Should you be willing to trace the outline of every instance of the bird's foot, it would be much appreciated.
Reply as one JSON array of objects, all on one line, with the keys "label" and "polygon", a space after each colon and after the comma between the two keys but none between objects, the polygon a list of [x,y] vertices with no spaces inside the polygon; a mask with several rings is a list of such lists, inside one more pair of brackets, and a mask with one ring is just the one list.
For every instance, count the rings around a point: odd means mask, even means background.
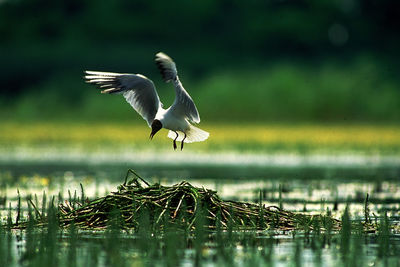
[{"label": "bird's foot", "polygon": [[175,151],[177,147],[175,139],[173,142],[173,147]]},{"label": "bird's foot", "polygon": [[182,140],[181,145],[181,152],[183,150],[184,142]]}]

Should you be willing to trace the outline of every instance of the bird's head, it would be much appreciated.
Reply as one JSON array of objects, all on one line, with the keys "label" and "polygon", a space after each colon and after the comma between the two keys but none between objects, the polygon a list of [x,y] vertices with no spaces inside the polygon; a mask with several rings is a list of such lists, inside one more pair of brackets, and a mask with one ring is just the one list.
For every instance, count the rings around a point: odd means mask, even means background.
[{"label": "bird's head", "polygon": [[153,136],[163,127],[161,122],[159,120],[155,119],[152,123],[151,126],[152,130],[150,134],[150,139],[153,139]]}]

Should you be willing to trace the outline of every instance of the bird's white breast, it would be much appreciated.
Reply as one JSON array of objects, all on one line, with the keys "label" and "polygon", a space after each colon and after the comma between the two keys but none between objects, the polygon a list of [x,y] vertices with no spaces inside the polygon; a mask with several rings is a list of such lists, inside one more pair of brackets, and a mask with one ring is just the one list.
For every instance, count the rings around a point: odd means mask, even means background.
[{"label": "bird's white breast", "polygon": [[165,110],[160,108],[155,118],[161,121],[163,128],[170,129],[168,130],[186,132],[190,127],[190,125],[184,117],[178,117],[173,113],[171,109],[169,109]]}]

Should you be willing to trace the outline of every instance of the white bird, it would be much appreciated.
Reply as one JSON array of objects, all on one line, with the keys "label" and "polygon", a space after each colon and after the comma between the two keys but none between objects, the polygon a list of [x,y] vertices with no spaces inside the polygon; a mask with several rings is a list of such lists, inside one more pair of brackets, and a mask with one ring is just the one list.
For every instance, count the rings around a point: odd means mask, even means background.
[{"label": "white bird", "polygon": [[147,122],[152,129],[150,136],[150,140],[162,128],[170,130],[168,134],[169,138],[173,139],[173,146],[176,150],[176,141],[181,141],[181,151],[185,142],[187,143],[204,141],[209,137],[209,133],[194,126],[190,123],[200,123],[200,117],[196,106],[178,78],[176,66],[172,59],[164,53],[160,52],[155,55],[155,61],[160,71],[165,82],[172,82],[175,88],[176,97],[174,102],[168,109],[164,109],[160,100],[153,82],[142,74],[128,74],[93,71],[85,71],[86,76],[84,77],[87,83],[95,84],[102,90],[101,93],[114,94],[122,94],[126,100]]}]

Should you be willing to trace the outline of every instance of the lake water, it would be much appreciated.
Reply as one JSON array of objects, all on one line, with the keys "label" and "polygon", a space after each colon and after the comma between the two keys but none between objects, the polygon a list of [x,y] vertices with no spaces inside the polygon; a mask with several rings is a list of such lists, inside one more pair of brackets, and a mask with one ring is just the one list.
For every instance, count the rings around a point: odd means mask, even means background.
[{"label": "lake water", "polygon": [[[387,210],[392,224],[399,225],[400,195],[400,160],[396,157],[371,157],[360,155],[309,155],[285,154],[277,155],[238,154],[187,154],[175,155],[166,153],[154,156],[144,153],[134,157],[129,154],[121,155],[71,156],[57,158],[50,154],[37,154],[33,157],[15,155],[0,161],[0,197],[1,201],[0,206],[2,218],[8,213],[8,206],[11,202],[14,216],[18,198],[17,189],[22,197],[37,195],[40,202],[43,193],[67,199],[68,193],[80,195],[80,183],[84,186],[85,194],[91,199],[115,191],[118,185],[123,183],[128,169],[133,169],[142,177],[150,183],[157,182],[167,185],[178,183],[185,179],[194,185],[216,190],[223,199],[257,202],[261,193],[264,205],[279,205],[279,194],[280,190],[283,208],[293,211],[314,214],[326,213],[328,208],[336,218],[340,219],[346,206],[349,205],[352,219],[363,218],[365,197],[369,195],[371,215],[378,218]],[[265,248],[265,239],[273,238],[273,250],[272,263],[276,266],[285,266],[288,261],[294,264],[299,258],[304,266],[335,266],[344,262],[337,247],[327,246],[316,252],[312,247],[312,240],[299,234],[296,239],[291,235],[273,235],[258,233],[250,238],[258,245],[246,247],[247,237],[242,240],[238,237],[237,245],[233,249],[233,259],[235,264],[241,266],[249,266],[249,257],[260,254]],[[100,265],[106,265],[107,252],[98,244],[98,240],[107,240],[104,236],[82,233],[79,237],[80,246],[78,254],[86,255],[94,247],[98,246]],[[378,241],[372,236],[364,240],[361,249],[363,253],[363,264],[380,266],[385,263],[378,256]],[[145,258],[136,243],[136,236],[125,236],[127,244],[124,253],[135,255],[135,260]],[[203,253],[204,264],[218,267],[213,255],[218,252],[212,242]],[[180,265],[193,266],[193,248],[184,250]],[[20,252],[16,252],[16,260],[24,247],[17,235],[12,238],[13,244],[18,245]],[[400,245],[398,233],[392,236],[392,244]],[[149,263],[163,265],[163,257]],[[68,245],[71,241],[67,235],[62,238]],[[254,258],[261,264],[261,258]],[[400,262],[390,258],[395,264]]]},{"label": "lake water", "polygon": [[101,196],[108,192],[115,190],[117,186],[123,182],[128,169],[132,169],[149,182],[158,182],[169,185],[185,180],[196,186],[203,186],[217,191],[221,198],[246,201],[258,201],[260,192],[266,205],[276,205],[279,199],[279,187],[282,187],[282,199],[286,209],[305,212],[322,211],[327,208],[340,213],[348,202],[356,215],[362,212],[365,198],[369,193],[370,207],[374,212],[384,209],[398,211],[400,207],[400,159],[396,157],[371,157],[360,155],[299,155],[295,154],[267,155],[230,153],[220,154],[181,154],[163,153],[159,154],[119,155],[119,162],[116,155],[102,155],[94,154],[84,157],[69,154],[62,159],[54,155],[35,153],[35,156],[25,157],[3,158],[0,162],[0,180],[1,184],[0,195],[3,200],[3,209],[7,206],[9,201],[15,201],[17,197],[17,187],[22,196],[47,193],[66,197],[68,192],[80,191],[80,183],[84,186],[85,194],[89,197]]}]

